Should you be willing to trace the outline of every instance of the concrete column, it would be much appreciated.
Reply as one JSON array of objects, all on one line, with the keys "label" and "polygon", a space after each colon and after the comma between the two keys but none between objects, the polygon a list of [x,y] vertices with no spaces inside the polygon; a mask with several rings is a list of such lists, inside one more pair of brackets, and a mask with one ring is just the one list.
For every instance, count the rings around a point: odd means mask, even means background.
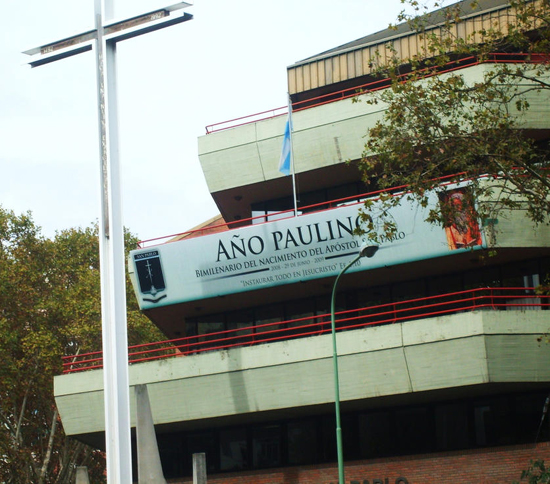
[{"label": "concrete column", "polygon": [[206,458],[205,453],[197,453],[193,455],[193,484],[207,484],[206,469]]},{"label": "concrete column", "polygon": [[136,433],[137,439],[138,477],[139,484],[167,484],[163,474],[153,421],[151,409],[146,385],[136,385],[135,390],[137,417]]},{"label": "concrete column", "polygon": [[90,484],[87,467],[83,466],[80,466],[76,468],[76,475],[75,484]]}]

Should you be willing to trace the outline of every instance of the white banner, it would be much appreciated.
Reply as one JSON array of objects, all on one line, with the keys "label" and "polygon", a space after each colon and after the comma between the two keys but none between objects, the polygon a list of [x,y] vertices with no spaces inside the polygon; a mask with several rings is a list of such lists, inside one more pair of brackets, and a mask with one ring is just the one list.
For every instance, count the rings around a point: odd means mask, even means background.
[{"label": "white banner", "polygon": [[[363,240],[352,233],[360,223],[359,210],[362,204],[353,204],[334,209],[165,244],[150,248],[132,251],[129,260],[129,269],[141,309],[146,309],[319,278],[334,277],[357,255]],[[394,208],[391,213],[399,231],[392,240],[382,240],[379,250],[374,257],[361,259],[349,272],[359,271],[443,256],[483,246],[476,222],[473,237],[471,227],[464,229],[458,221],[446,229],[424,222],[428,210],[410,204]],[[435,194],[432,203],[438,203]]]}]

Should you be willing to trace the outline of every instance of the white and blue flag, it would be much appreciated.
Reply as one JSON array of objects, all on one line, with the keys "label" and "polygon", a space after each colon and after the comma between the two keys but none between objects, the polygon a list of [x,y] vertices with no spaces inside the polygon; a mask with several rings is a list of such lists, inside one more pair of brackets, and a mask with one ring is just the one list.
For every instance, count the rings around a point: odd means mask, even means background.
[{"label": "white and blue flag", "polygon": [[290,175],[291,171],[291,160],[292,154],[291,137],[292,127],[291,110],[289,106],[289,111],[288,118],[286,123],[281,155],[279,165],[279,171],[285,175]]}]

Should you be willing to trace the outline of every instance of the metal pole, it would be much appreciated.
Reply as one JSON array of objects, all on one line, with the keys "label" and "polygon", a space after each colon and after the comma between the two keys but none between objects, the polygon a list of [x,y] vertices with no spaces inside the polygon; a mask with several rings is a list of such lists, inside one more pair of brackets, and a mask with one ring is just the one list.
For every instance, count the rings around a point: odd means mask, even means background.
[{"label": "metal pole", "polygon": [[112,484],[130,484],[132,480],[129,387],[125,279],[124,240],[122,217],[118,138],[118,127],[116,81],[116,42],[105,42],[103,35],[103,15],[112,15],[112,3],[108,0],[95,0],[95,12],[97,35],[96,51],[98,110],[100,147],[101,213],[99,236],[101,273],[102,328],[103,340],[106,456],[107,466],[107,483]]},{"label": "metal pole", "polygon": [[293,146],[293,137],[292,135],[293,131],[292,108],[292,104],[289,92],[288,94],[287,92],[288,104],[289,133],[290,141],[290,159],[292,180],[293,194],[294,213],[294,217],[298,217],[297,192],[296,187],[295,168],[295,164]]},{"label": "metal pole", "polygon": [[105,430],[107,462],[107,480],[109,484],[128,484],[132,482],[127,335],[124,241],[124,233],[122,219],[121,187],[119,157],[116,81],[116,42],[192,19],[192,15],[187,14],[171,19],[166,19],[172,12],[192,5],[182,1],[139,18],[144,21],[136,25],[136,17],[105,26],[105,19],[112,19],[114,13],[113,0],[94,0],[95,29],[52,43],[28,50],[24,54],[33,55],[40,54],[40,58],[29,63],[33,68],[92,50],[92,43],[95,39],[100,160],[101,212],[99,231],[102,333],[103,339]]},{"label": "metal pole", "polygon": [[345,474],[344,469],[343,450],[341,424],[340,407],[339,376],[335,321],[335,303],[337,286],[341,276],[362,257],[372,257],[379,248],[376,246],[363,246],[360,250],[359,255],[350,262],[344,268],[339,274],[334,282],[331,299],[331,324],[333,355],[333,368],[335,391],[335,404],[336,426],[337,459],[338,467],[339,484],[344,484]]}]

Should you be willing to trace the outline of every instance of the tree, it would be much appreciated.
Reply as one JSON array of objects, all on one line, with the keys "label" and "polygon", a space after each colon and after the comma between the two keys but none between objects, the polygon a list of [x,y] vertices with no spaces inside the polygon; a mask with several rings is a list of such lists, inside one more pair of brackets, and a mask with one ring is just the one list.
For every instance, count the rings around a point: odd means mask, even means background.
[{"label": "tree", "polygon": [[[0,341],[0,351],[2,355],[0,368],[0,483],[74,483],[75,465],[88,465],[93,482],[103,482],[105,465],[102,453],[65,436],[53,396],[53,376],[62,372],[61,356],[97,350],[101,347],[101,326],[99,288],[99,269],[97,228],[63,230],[51,240],[43,237],[29,214],[17,215],[0,207]],[[140,314],[134,298],[129,297],[129,339],[131,343],[160,340],[161,336],[148,320]],[[128,234],[126,242],[135,244],[135,239]]]},{"label": "tree", "polygon": [[528,469],[522,472],[521,481],[523,482],[525,479],[528,484],[546,484],[550,483],[550,469],[547,468],[542,460],[536,460],[530,462]]},{"label": "tree", "polygon": [[[534,139],[525,124],[525,114],[529,112],[532,99],[546,100],[550,89],[550,6],[548,0],[512,0],[509,9],[482,22],[468,36],[462,35],[465,15],[477,11],[478,3],[465,1],[428,14],[431,8],[441,7],[441,3],[421,4],[416,0],[402,0],[413,14],[402,13],[400,17],[418,36],[421,49],[413,58],[402,58],[391,43],[386,48],[387,62],[379,61],[376,73],[391,80],[388,88],[356,99],[384,106],[384,117],[370,129],[360,165],[365,182],[383,190],[401,185],[401,192],[384,193],[377,208],[381,211],[385,236],[390,236],[397,230],[388,210],[405,200],[414,201],[425,207],[430,193],[437,192],[442,202],[429,210],[429,222],[448,225],[458,207],[443,197],[448,184],[466,182],[468,186],[465,202],[472,216],[487,223],[497,219],[502,210],[524,210],[535,224],[548,223],[550,210],[549,146],[545,140]],[[473,60],[480,65],[478,79],[467,78],[461,69],[453,70]],[[374,204],[368,202],[363,213],[367,231],[374,229],[374,222],[368,214]],[[369,236],[376,238],[374,230]]]}]

